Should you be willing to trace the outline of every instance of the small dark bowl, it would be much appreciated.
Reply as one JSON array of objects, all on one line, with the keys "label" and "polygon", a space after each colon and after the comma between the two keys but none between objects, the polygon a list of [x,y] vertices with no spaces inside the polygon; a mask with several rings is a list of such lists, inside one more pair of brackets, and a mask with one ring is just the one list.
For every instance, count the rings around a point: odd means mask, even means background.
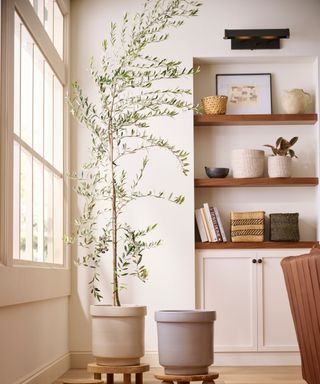
[{"label": "small dark bowl", "polygon": [[229,172],[229,168],[210,167],[206,167],[205,165],[205,170],[208,177],[211,178],[225,178],[228,174]]}]

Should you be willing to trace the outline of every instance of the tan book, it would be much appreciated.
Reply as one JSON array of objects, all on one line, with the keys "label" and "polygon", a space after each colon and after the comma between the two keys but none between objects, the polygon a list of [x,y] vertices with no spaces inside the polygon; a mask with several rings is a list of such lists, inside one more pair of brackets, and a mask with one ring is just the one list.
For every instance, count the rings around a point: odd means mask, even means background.
[{"label": "tan book", "polygon": [[205,229],[204,223],[201,214],[200,209],[196,209],[195,212],[196,220],[200,236],[202,242],[207,242],[208,240],[207,233]]},{"label": "tan book", "polygon": [[205,229],[205,231],[207,235],[209,242],[213,242],[213,239],[212,239],[210,231],[208,225],[205,213],[204,208],[200,208],[200,211],[202,219]]}]

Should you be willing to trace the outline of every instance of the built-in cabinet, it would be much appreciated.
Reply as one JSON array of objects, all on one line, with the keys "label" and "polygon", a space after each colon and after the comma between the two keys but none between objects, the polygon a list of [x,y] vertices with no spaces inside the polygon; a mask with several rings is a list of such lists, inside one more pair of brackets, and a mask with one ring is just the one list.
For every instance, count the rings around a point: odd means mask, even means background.
[{"label": "built-in cabinet", "polygon": [[199,277],[201,281],[200,306],[209,309],[215,309],[217,313],[217,320],[215,326],[215,352],[253,352],[294,351],[298,350],[296,337],[291,315],[280,264],[280,260],[288,254],[295,255],[307,250],[296,250],[252,251],[240,250],[236,252],[231,250],[225,250],[213,251],[203,250],[197,252]]},{"label": "built-in cabinet", "polygon": [[[297,342],[280,263],[282,257],[306,253],[318,239],[318,208],[319,191],[318,170],[319,152],[318,115],[312,112],[317,111],[318,65],[314,58],[295,58],[261,59],[230,58],[225,61],[205,58],[194,61],[201,66],[200,78],[195,78],[194,89],[195,104],[199,103],[201,97],[215,93],[215,74],[220,73],[256,73],[271,72],[273,76],[273,115],[256,115],[194,116],[195,156],[195,208],[200,208],[204,202],[218,207],[228,239],[228,243],[206,243],[196,242],[196,285],[197,307],[217,310],[217,319],[215,326],[215,356],[228,356],[226,362],[218,359],[218,363],[235,364],[297,364],[299,360]],[[300,136],[295,149],[300,159],[294,163],[292,179],[269,179],[266,171],[263,178],[253,179],[208,179],[204,172],[204,166],[230,167],[231,149],[242,148],[265,149],[262,144],[271,144],[280,136],[287,138]],[[231,211],[249,211],[264,210],[266,214],[278,212],[300,212],[300,243],[273,242],[251,243],[231,243],[229,235],[229,220]],[[314,102],[305,115],[284,115],[280,102],[282,89],[303,88],[314,95]]]}]

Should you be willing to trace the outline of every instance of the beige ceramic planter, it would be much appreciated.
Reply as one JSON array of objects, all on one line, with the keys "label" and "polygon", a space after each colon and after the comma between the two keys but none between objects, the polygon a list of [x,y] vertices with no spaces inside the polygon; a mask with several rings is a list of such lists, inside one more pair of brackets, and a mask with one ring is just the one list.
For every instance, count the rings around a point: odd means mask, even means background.
[{"label": "beige ceramic planter", "polygon": [[90,305],[90,313],[92,317],[92,352],[96,359],[97,364],[106,365],[135,365],[140,363],[140,359],[144,354],[144,320],[146,313],[146,306],[125,306],[117,307],[105,305]]},{"label": "beige ceramic planter", "polygon": [[213,362],[213,323],[216,318],[216,314],[214,311],[196,310],[190,311],[159,311],[155,313],[155,319],[157,323],[158,337],[159,361],[164,368],[166,374],[179,375],[208,374],[208,368]]},{"label": "beige ceramic planter", "polygon": [[292,173],[292,158],[287,156],[269,156],[268,159],[268,174],[270,178],[276,178],[291,177]]}]

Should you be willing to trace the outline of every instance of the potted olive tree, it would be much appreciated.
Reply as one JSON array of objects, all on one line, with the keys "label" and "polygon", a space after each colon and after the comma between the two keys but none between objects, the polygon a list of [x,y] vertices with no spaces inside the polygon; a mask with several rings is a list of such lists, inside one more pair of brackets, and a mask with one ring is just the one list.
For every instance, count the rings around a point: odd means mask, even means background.
[{"label": "potted olive tree", "polygon": [[[74,190],[81,196],[83,203],[81,215],[75,220],[74,234],[65,238],[68,243],[74,243],[86,249],[85,255],[77,260],[79,264],[88,267],[92,272],[92,278],[90,282],[90,292],[99,302],[103,299],[99,285],[101,259],[105,257],[112,257],[113,273],[112,289],[113,293],[113,305],[92,305],[90,311],[92,318],[92,351],[99,364],[126,365],[138,364],[144,353],[144,317],[146,313],[146,307],[120,305],[120,292],[124,285],[122,279],[129,275],[135,276],[142,281],[146,281],[148,273],[143,261],[143,255],[146,250],[160,245],[160,240],[152,241],[147,240],[149,233],[155,228],[154,224],[142,229],[136,229],[122,218],[128,204],[136,200],[148,197],[159,199],[166,199],[175,204],[181,204],[185,200],[182,195],[175,196],[171,193],[139,190],[140,183],[149,164],[149,156],[154,148],[160,148],[176,158],[183,174],[188,175],[188,153],[182,149],[178,149],[164,138],[155,136],[148,130],[151,119],[157,117],[173,117],[181,111],[191,110],[193,106],[186,98],[192,91],[177,87],[161,88],[161,80],[177,79],[194,74],[194,68],[188,69],[181,66],[181,62],[164,58],[151,56],[145,53],[146,47],[169,39],[168,30],[173,27],[180,27],[188,17],[196,16],[201,3],[193,0],[146,0],[143,9],[132,18],[125,14],[120,28],[115,24],[111,23],[110,38],[102,42],[102,57],[100,65],[91,62],[91,73],[100,101],[98,105],[90,101],[77,82],[73,84],[73,95],[70,101],[72,114],[91,132],[90,160],[84,164],[82,170],[72,175],[76,184]],[[133,155],[144,153],[132,178],[122,160]]]},{"label": "potted olive tree", "polygon": [[289,141],[283,138],[284,137],[280,137],[276,140],[276,144],[275,146],[267,144],[263,146],[271,148],[273,155],[268,157],[268,173],[269,177],[273,178],[282,177],[291,177],[292,173],[292,158],[297,158],[294,151],[290,148],[298,141],[298,137],[294,137]]}]

